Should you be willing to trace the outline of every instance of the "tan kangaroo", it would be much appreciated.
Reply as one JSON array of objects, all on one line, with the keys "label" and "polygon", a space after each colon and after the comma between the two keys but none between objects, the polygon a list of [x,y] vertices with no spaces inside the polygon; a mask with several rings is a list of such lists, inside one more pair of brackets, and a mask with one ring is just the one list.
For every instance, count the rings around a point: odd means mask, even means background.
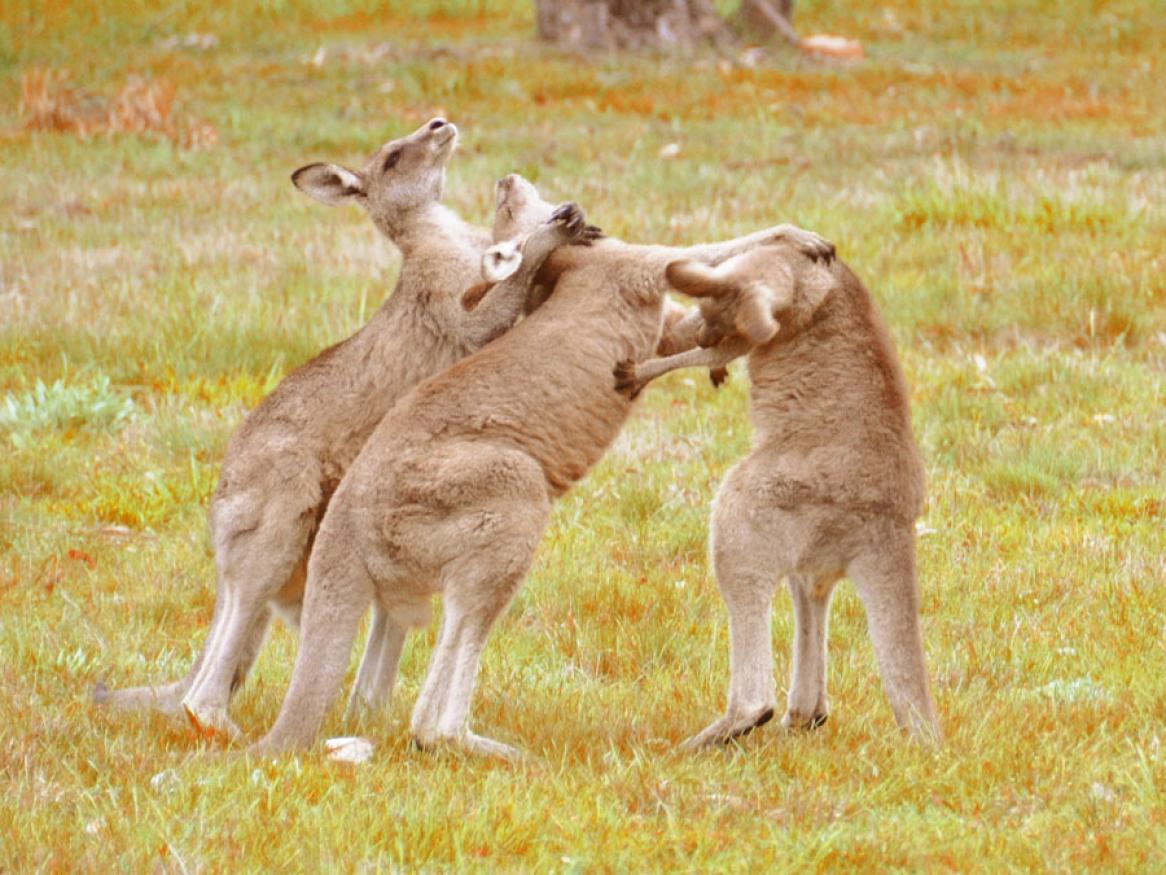
[{"label": "tan kangaroo", "polygon": [[633,396],[650,380],[678,367],[719,367],[747,352],[755,442],[750,454],[730,470],[714,499],[710,538],[716,578],[730,615],[731,677],[727,714],[685,743],[690,749],[723,743],[769,721],[775,712],[770,616],[775,586],[785,576],[794,602],[795,622],[792,681],[784,723],[791,728],[814,728],[827,720],[827,626],[831,593],[841,576],[853,578],[863,602],[879,667],[897,722],[917,737],[938,740],[940,735],[926,671],[918,615],[914,522],[924,499],[924,473],[912,432],[907,388],[890,337],[868,291],[844,263],[816,264],[786,246],[769,246],[748,252],[713,268],[687,260],[668,265],[667,278],[680,292],[699,298],[704,324],[700,342],[715,345],[636,365],[626,360],[617,369],[617,387]]},{"label": "tan kangaroo", "polygon": [[413,738],[424,748],[447,742],[475,753],[514,757],[516,749],[473,733],[467,728],[471,696],[488,631],[526,576],[554,499],[569,489],[601,457],[629,414],[632,402],[611,388],[611,370],[617,360],[651,355],[660,338],[667,263],[681,256],[712,263],[773,240],[793,240],[805,251],[823,256],[832,248],[819,237],[787,225],[729,243],[683,250],[629,245],[605,238],[588,247],[562,247],[551,256],[538,280],[554,290],[543,305],[496,342],[415,388],[383,419],[342,481],[321,525],[309,563],[301,639],[291,685],[273,729],[250,749],[261,754],[305,748],[313,742],[342,682],[360,619],[372,600],[400,630],[428,622],[432,596],[444,595],[444,623],[412,719]]},{"label": "tan kangaroo", "polygon": [[[123,708],[152,708],[190,716],[195,724],[234,736],[238,731],[226,713],[232,691],[244,681],[263,643],[273,608],[293,626],[298,624],[309,550],[330,497],[369,434],[396,399],[421,380],[444,369],[507,330],[521,312],[526,290],[497,295],[470,313],[460,305],[460,296],[480,275],[483,252],[492,241],[489,232],[469,225],[441,204],[447,163],[457,143],[457,128],[441,119],[433,119],[409,136],[383,144],[360,171],[332,164],[311,164],[296,171],[292,180],[301,191],[327,204],[357,203],[403,254],[397,288],[363,329],[292,372],[245,420],[229,444],[209,513],[218,584],[212,628],[189,674],[169,684],[95,693],[95,699]],[[368,683],[356,689],[353,705],[370,704],[372,687]],[[392,639],[369,647],[373,665],[379,660],[380,649],[400,646]],[[377,619],[371,643],[387,627]]]},{"label": "tan kangaroo", "polygon": [[[491,246],[482,257],[482,274],[493,279],[505,275],[505,281],[486,283],[492,294],[520,305],[528,296],[536,275],[549,254],[558,247],[570,243],[589,244],[600,236],[599,229],[586,224],[581,211],[572,203],[556,208],[542,201],[516,207],[507,213],[512,217],[510,224],[495,227],[495,235],[506,238],[500,246]],[[362,708],[376,709],[388,704],[409,624],[395,621],[380,602],[374,602],[374,616],[349,708],[349,717]],[[499,211],[506,208],[517,190],[503,180],[498,183]],[[470,290],[462,298],[473,298],[474,307],[482,298]],[[547,220],[528,231],[528,227],[545,215]]]}]

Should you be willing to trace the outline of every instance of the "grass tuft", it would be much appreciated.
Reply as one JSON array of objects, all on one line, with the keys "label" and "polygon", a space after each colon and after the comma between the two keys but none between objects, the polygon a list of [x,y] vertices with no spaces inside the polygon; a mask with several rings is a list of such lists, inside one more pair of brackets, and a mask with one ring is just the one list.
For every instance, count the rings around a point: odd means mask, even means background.
[{"label": "grass tuft", "polygon": [[7,393],[0,405],[0,429],[7,431],[14,437],[38,430],[115,429],[126,424],[135,411],[135,405],[128,392],[112,385],[108,377],[100,375],[86,383],[70,385],[59,379],[48,385],[38,378],[32,390],[19,394]]}]

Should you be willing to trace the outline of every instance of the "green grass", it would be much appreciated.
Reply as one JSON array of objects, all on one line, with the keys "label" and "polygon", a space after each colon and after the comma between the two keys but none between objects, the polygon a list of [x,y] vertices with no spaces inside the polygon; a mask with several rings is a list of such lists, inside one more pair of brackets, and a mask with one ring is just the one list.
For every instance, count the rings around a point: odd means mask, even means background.
[{"label": "green grass", "polygon": [[[1131,0],[947,0],[802,4],[800,27],[860,37],[870,57],[857,67],[831,68],[780,51],[755,68],[696,59],[568,58],[534,45],[529,3],[463,0],[436,3],[272,0],[227,6],[145,0],[100,6],[19,0],[0,9],[0,769],[0,871],[485,869],[588,871],[687,869],[1148,870],[1166,854],[1166,596],[1166,213],[1166,119],[1159,104],[1166,22]],[[706,558],[708,499],[749,441],[745,376],[715,394],[700,374],[673,375],[652,391],[605,461],[557,508],[530,579],[490,641],[473,710],[475,726],[534,755],[520,767],[411,751],[406,726],[436,629],[410,641],[391,713],[360,729],[378,744],[375,760],[357,769],[327,763],[319,752],[260,764],[202,744],[161,718],[119,719],[87,703],[94,681],[120,685],[184,672],[210,623],[214,578],[204,516],[226,442],[245,414],[290,369],[361,325],[394,283],[396,258],[356,210],[326,210],[294,192],[287,174],[312,159],[352,161],[439,111],[464,128],[447,200],[471,219],[488,220],[493,178],[517,169],[621,237],[676,242],[721,238],[787,219],[823,232],[870,285],[892,327],[914,395],[915,428],[930,469],[920,554],[926,647],[947,744],[936,753],[903,744],[879,685],[858,599],[847,585],[834,601],[830,679],[834,715],[818,733],[792,736],[766,726],[735,750],[685,757],[673,747],[720,712],[728,675],[726,618]],[[20,75],[35,66],[69,67],[75,85],[108,98],[133,74],[176,83],[177,113],[214,124],[220,144],[198,152],[128,135],[80,137],[21,128]],[[279,629],[234,710],[252,740],[273,723],[294,660],[294,638]],[[774,622],[779,692],[787,684],[792,611],[779,597]],[[212,48],[177,48],[165,41],[197,31],[218,37]],[[326,732],[349,732],[337,711]]]}]

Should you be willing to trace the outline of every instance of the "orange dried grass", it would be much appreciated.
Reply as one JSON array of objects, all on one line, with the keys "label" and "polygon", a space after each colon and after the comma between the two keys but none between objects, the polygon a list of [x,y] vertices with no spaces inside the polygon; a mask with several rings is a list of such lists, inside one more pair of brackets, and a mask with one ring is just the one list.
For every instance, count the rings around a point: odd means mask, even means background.
[{"label": "orange dried grass", "polygon": [[25,127],[30,129],[74,132],[84,135],[104,124],[104,113],[86,96],[71,85],[69,71],[35,68],[25,72],[22,76],[22,97],[20,107],[21,115],[25,117]]},{"label": "orange dried grass", "polygon": [[167,80],[150,80],[131,76],[111,101],[73,87],[68,70],[34,68],[23,72],[20,110],[26,129],[74,133],[82,137],[101,132],[126,134],[164,139],[181,148],[207,148],[218,142],[218,132],[213,126],[202,120],[184,117],[175,112],[177,87]]}]

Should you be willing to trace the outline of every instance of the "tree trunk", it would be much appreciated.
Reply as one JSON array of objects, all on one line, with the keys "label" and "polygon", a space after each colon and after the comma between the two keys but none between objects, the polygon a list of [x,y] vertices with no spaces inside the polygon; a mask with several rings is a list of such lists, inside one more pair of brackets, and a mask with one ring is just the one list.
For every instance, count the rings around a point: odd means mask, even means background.
[{"label": "tree trunk", "polygon": [[717,13],[711,0],[535,0],[539,37],[546,41],[574,48],[686,48],[702,43],[724,44],[733,41],[732,32]]},{"label": "tree trunk", "polygon": [[766,42],[779,38],[796,45],[801,41],[792,25],[792,16],[793,0],[742,0],[738,13],[738,19],[741,29],[750,36]]}]

